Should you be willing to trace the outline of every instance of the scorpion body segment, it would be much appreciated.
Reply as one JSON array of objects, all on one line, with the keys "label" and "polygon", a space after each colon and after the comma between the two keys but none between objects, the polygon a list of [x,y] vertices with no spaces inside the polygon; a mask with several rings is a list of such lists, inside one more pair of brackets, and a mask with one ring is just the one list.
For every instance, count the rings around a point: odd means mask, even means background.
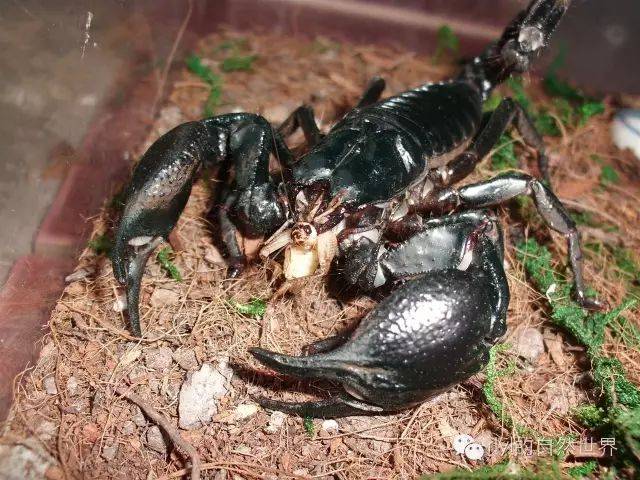
[{"label": "scorpion body segment", "polygon": [[297,186],[304,187],[326,180],[329,185],[328,195],[332,198],[345,191],[344,203],[358,206],[371,203],[386,202],[423,178],[428,168],[438,166],[437,159],[467,144],[479,126],[482,116],[482,100],[480,92],[466,81],[452,81],[426,85],[371,105],[355,109],[344,117],[315,148],[292,166],[293,178]]},{"label": "scorpion body segment", "polygon": [[[503,245],[501,229],[495,216],[486,210],[521,195],[530,195],[548,226],[566,237],[577,300],[586,308],[600,308],[599,304],[585,295],[579,234],[573,221],[552,190],[534,176],[508,171],[485,181],[458,187],[454,184],[466,177],[496,144],[504,131],[513,123],[525,141],[537,150],[541,174],[548,176],[544,143],[522,107],[512,99],[504,99],[494,111],[482,114],[482,104],[494,88],[511,75],[525,71],[545,45],[568,6],[569,0],[535,0],[510,23],[498,40],[464,66],[458,76],[449,81],[424,85],[380,101],[385,82],[376,77],[369,85],[357,105],[324,136],[317,127],[311,107],[303,105],[275,130],[262,116],[248,113],[228,114],[182,125],[164,135],[148,150],[135,169],[117,235],[113,258],[115,276],[127,289],[130,322],[134,333],[140,335],[138,300],[143,268],[152,250],[172,230],[188,197],[194,177],[202,165],[220,164],[230,174],[220,193],[220,205],[215,212],[232,277],[240,273],[245,259],[236,238],[236,229],[248,235],[271,235],[261,250],[264,257],[285,248],[285,278],[306,276],[331,265],[332,254],[338,251],[338,270],[343,281],[367,292],[383,286],[392,292],[352,331],[310,345],[308,356],[294,357],[255,348],[251,353],[270,368],[303,378],[323,378],[337,381],[344,386],[344,393],[317,402],[291,403],[261,399],[262,405],[302,415],[335,416],[399,410],[416,404],[478,372],[487,362],[489,348],[504,334],[509,292],[503,268]],[[283,139],[301,127],[310,149],[297,161]],[[269,170],[269,157],[273,154],[282,164],[277,178]]]}]

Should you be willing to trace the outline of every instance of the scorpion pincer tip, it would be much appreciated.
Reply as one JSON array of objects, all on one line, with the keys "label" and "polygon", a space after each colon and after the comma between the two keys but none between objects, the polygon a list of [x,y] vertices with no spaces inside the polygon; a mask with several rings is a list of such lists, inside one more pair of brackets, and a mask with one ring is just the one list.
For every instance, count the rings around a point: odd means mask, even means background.
[{"label": "scorpion pincer tip", "polygon": [[290,362],[287,361],[288,358],[293,358],[285,355],[280,354],[258,347],[249,348],[249,352],[259,361],[263,364],[268,366],[276,370],[279,370],[283,367],[287,367]]},{"label": "scorpion pincer tip", "polygon": [[331,367],[335,366],[333,360],[322,354],[301,357],[285,355],[270,351],[257,347],[253,347],[248,350],[255,358],[263,364],[280,373],[300,377],[327,377],[331,376]]}]

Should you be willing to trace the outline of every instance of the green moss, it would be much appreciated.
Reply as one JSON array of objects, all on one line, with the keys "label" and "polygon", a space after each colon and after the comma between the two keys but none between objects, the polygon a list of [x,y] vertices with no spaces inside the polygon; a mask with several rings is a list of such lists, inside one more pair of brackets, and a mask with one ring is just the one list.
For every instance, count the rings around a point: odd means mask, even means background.
[{"label": "green moss", "polygon": [[613,408],[619,405],[633,409],[640,409],[640,390],[626,378],[624,368],[622,364],[618,359],[599,355],[592,358],[593,374],[594,380],[599,387],[607,407]]},{"label": "green moss", "polygon": [[494,91],[488,99],[484,102],[483,107],[483,112],[490,112],[494,110],[499,106],[503,99],[503,96],[498,93]]},{"label": "green moss", "polygon": [[573,409],[572,414],[575,419],[588,428],[596,429],[603,425],[606,422],[606,418],[604,410],[596,405],[592,404],[584,404],[586,405],[581,405]]},{"label": "green moss", "polygon": [[442,56],[446,53],[450,54],[452,56],[457,56],[459,52],[459,39],[449,25],[443,25],[437,30],[436,49],[433,56],[433,62],[436,63],[440,61]]},{"label": "green moss", "polygon": [[498,171],[514,169],[518,168],[518,160],[515,153],[514,144],[515,142],[509,134],[505,133],[500,138],[494,150],[494,152],[491,158],[491,165],[493,170]]},{"label": "green moss", "polygon": [[513,97],[527,112],[532,118],[535,117],[535,111],[533,107],[533,102],[527,94],[523,85],[522,78],[520,77],[510,77],[506,82],[508,86],[512,91]]},{"label": "green moss", "polygon": [[569,101],[564,98],[554,98],[552,103],[555,111],[558,116],[564,125],[574,125],[576,121],[575,115],[575,111],[573,107]]},{"label": "green moss", "polygon": [[636,262],[632,251],[625,248],[617,248],[613,250],[613,253],[617,269],[631,279],[635,280],[640,278],[640,265]]},{"label": "green moss", "polygon": [[303,426],[305,430],[309,437],[313,437],[315,432],[315,426],[312,418],[310,417],[304,417],[303,422]]},{"label": "green moss", "polygon": [[[624,442],[618,451],[617,459],[623,463],[640,462],[640,449],[638,443],[640,436],[640,390],[626,378],[623,366],[618,359],[605,355],[602,348],[605,336],[605,329],[616,322],[623,312],[635,306],[636,300],[627,300],[608,312],[587,313],[569,297],[570,285],[564,280],[560,280],[552,267],[550,252],[534,240],[530,239],[518,246],[518,256],[524,264],[526,271],[541,292],[547,292],[551,309],[550,316],[552,323],[568,332],[580,343],[585,346],[590,361],[594,383],[600,394],[598,405],[582,407],[576,412],[578,418],[590,427],[598,427]],[[549,294],[549,287],[556,284],[554,294]]]},{"label": "green moss", "polygon": [[589,101],[582,104],[577,107],[577,111],[579,118],[579,125],[585,125],[590,118],[596,115],[599,115],[605,112],[605,107],[603,103],[598,101]]},{"label": "green moss", "polygon": [[158,252],[157,256],[157,260],[160,264],[163,269],[169,274],[171,278],[179,282],[183,281],[182,280],[182,276],[178,268],[172,262],[170,258],[174,253],[171,247],[164,247]]},{"label": "green moss", "polygon": [[585,462],[581,465],[568,469],[567,473],[573,478],[577,479],[581,479],[590,475],[596,471],[598,467],[597,462],[593,460]]},{"label": "green moss", "polygon": [[265,301],[261,299],[257,298],[253,298],[246,304],[241,304],[234,300],[230,300],[231,305],[235,308],[237,312],[243,315],[255,317],[261,317],[265,314],[267,305]]},{"label": "green moss", "polygon": [[565,64],[566,54],[566,47],[562,45],[556,57],[552,61],[545,77],[543,80],[543,86],[545,90],[549,95],[562,98],[571,101],[575,101],[579,102],[584,100],[585,98],[582,92],[573,86],[558,77],[558,70]]},{"label": "green moss", "polygon": [[619,175],[615,169],[610,165],[605,165],[601,168],[600,179],[600,183],[604,186],[609,184],[613,184],[618,183],[620,179]]},{"label": "green moss", "polygon": [[[618,317],[615,321],[610,324],[610,328],[614,332],[615,336],[621,340],[624,345],[631,348],[640,349],[640,327],[633,322],[628,320],[624,317]],[[634,296],[633,289],[629,296]]]},{"label": "green moss", "polygon": [[535,120],[535,126],[539,133],[546,136],[560,136],[561,132],[557,122],[556,118],[545,111],[544,111],[538,115]]},{"label": "green moss", "polygon": [[213,116],[217,108],[220,104],[222,93],[222,78],[211,70],[211,69],[203,64],[201,58],[196,55],[191,55],[186,60],[186,64],[188,69],[202,79],[210,88],[209,94],[203,110],[204,115],[208,117]]},{"label": "green moss", "polygon": [[496,383],[498,379],[512,373],[509,369],[498,369],[497,364],[499,355],[511,347],[507,344],[498,344],[491,348],[489,354],[489,360],[485,369],[486,379],[483,385],[482,389],[485,401],[494,414],[499,418],[502,424],[509,428],[514,428],[515,424],[512,418],[507,412],[503,403],[495,391]]},{"label": "green moss", "polygon": [[571,212],[570,214],[575,223],[579,225],[593,226],[597,226],[597,222],[594,217],[592,213],[588,212]]},{"label": "green moss", "polygon": [[564,52],[561,52],[552,63],[543,81],[543,86],[546,92],[551,96],[556,98],[556,105],[563,123],[568,126],[585,125],[590,118],[596,115],[604,113],[605,108],[603,103],[587,97],[582,91],[566,82],[558,77],[557,72],[564,60]]},{"label": "green moss", "polygon": [[216,74],[207,66],[202,63],[202,59],[198,56],[192,53],[185,61],[188,69],[206,83],[210,85],[214,84],[220,80],[220,77]]},{"label": "green moss", "polygon": [[88,247],[92,249],[97,255],[103,255],[101,254],[109,255],[111,251],[113,246],[113,242],[111,238],[104,234],[100,234],[95,237],[88,242]]},{"label": "green moss", "polygon": [[558,462],[546,462],[542,461],[532,466],[526,468],[507,462],[494,465],[481,467],[471,472],[464,470],[459,470],[431,475],[423,476],[421,480],[556,480],[567,477],[562,475]]},{"label": "green moss", "polygon": [[256,55],[236,55],[224,59],[221,64],[221,68],[224,72],[241,71],[248,71],[252,69],[253,62],[259,57]]},{"label": "green moss", "polygon": [[557,76],[556,72],[550,69],[543,81],[543,86],[546,92],[551,96],[559,97],[569,101],[580,102],[584,101],[585,97],[582,92]]}]

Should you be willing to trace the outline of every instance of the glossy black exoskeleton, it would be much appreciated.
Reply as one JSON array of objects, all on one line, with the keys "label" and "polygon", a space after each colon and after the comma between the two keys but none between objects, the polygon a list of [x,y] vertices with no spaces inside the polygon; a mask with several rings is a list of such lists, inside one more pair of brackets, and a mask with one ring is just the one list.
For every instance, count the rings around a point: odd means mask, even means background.
[{"label": "glossy black exoskeleton", "polygon": [[372,266],[385,272],[384,283],[404,280],[350,333],[323,340],[307,347],[308,356],[294,357],[254,348],[250,351],[263,363],[281,372],[306,378],[320,378],[341,382],[346,393],[324,401],[293,404],[265,399],[258,399],[263,406],[305,416],[339,416],[399,410],[417,404],[478,372],[488,361],[489,350],[505,332],[509,292],[503,268],[503,250],[502,233],[495,217],[486,211],[467,211],[425,221],[420,231],[398,246],[388,249],[364,236],[350,246],[346,255],[368,253],[352,260],[348,275],[356,275],[350,279],[367,290],[373,286],[375,275],[360,275]]},{"label": "glossy black exoskeleton", "polygon": [[[343,279],[367,291],[391,283],[398,286],[350,335],[324,341],[314,347],[316,354],[306,357],[290,357],[258,349],[251,350],[259,360],[277,370],[304,377],[332,378],[344,383],[346,394],[326,401],[296,404],[262,400],[267,406],[303,414],[326,416],[398,409],[413,405],[478,371],[487,361],[488,348],[504,333],[508,290],[502,267],[502,241],[496,221],[484,208],[497,205],[523,194],[532,196],[545,223],[567,238],[577,300],[587,307],[598,308],[598,303],[585,296],[579,239],[575,224],[553,192],[538,179],[525,173],[507,172],[485,181],[456,188],[454,184],[468,175],[489,152],[512,122],[527,142],[537,150],[541,173],[548,175],[544,143],[520,105],[508,97],[492,112],[482,114],[482,105],[494,87],[513,74],[524,72],[543,48],[568,7],[569,0],[534,0],[507,28],[500,39],[463,67],[460,75],[448,81],[425,85],[380,101],[385,82],[374,78],[354,109],[345,115],[325,136],[318,130],[311,107],[301,106],[276,130],[261,116],[247,113],[229,114],[180,125],[157,140],[137,164],[128,192],[125,210],[117,232],[113,260],[115,277],[127,287],[129,317],[134,334],[141,335],[137,300],[144,266],[152,250],[172,230],[188,199],[193,179],[202,165],[228,164],[233,172],[232,181],[222,190],[223,206],[216,212],[232,275],[240,273],[245,261],[236,239],[236,227],[247,234],[266,235],[277,232],[267,244],[267,253],[282,247],[301,249],[312,273],[317,258],[310,254],[325,234],[333,234],[340,248]],[[301,127],[310,150],[296,161],[282,138]],[[274,154],[283,166],[277,179],[269,172],[269,156]]]}]

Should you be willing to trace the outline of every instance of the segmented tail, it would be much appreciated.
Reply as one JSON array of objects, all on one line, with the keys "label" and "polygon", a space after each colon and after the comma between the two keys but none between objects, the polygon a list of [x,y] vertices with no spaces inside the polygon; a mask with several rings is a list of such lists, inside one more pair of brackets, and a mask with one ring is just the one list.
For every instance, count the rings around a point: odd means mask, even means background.
[{"label": "segmented tail", "polygon": [[459,77],[476,85],[486,99],[494,88],[514,73],[522,73],[528,70],[531,63],[547,45],[552,34],[569,6],[570,0],[533,0],[527,9],[519,13],[506,28],[498,41],[490,45],[481,55],[476,57],[466,64]]}]

